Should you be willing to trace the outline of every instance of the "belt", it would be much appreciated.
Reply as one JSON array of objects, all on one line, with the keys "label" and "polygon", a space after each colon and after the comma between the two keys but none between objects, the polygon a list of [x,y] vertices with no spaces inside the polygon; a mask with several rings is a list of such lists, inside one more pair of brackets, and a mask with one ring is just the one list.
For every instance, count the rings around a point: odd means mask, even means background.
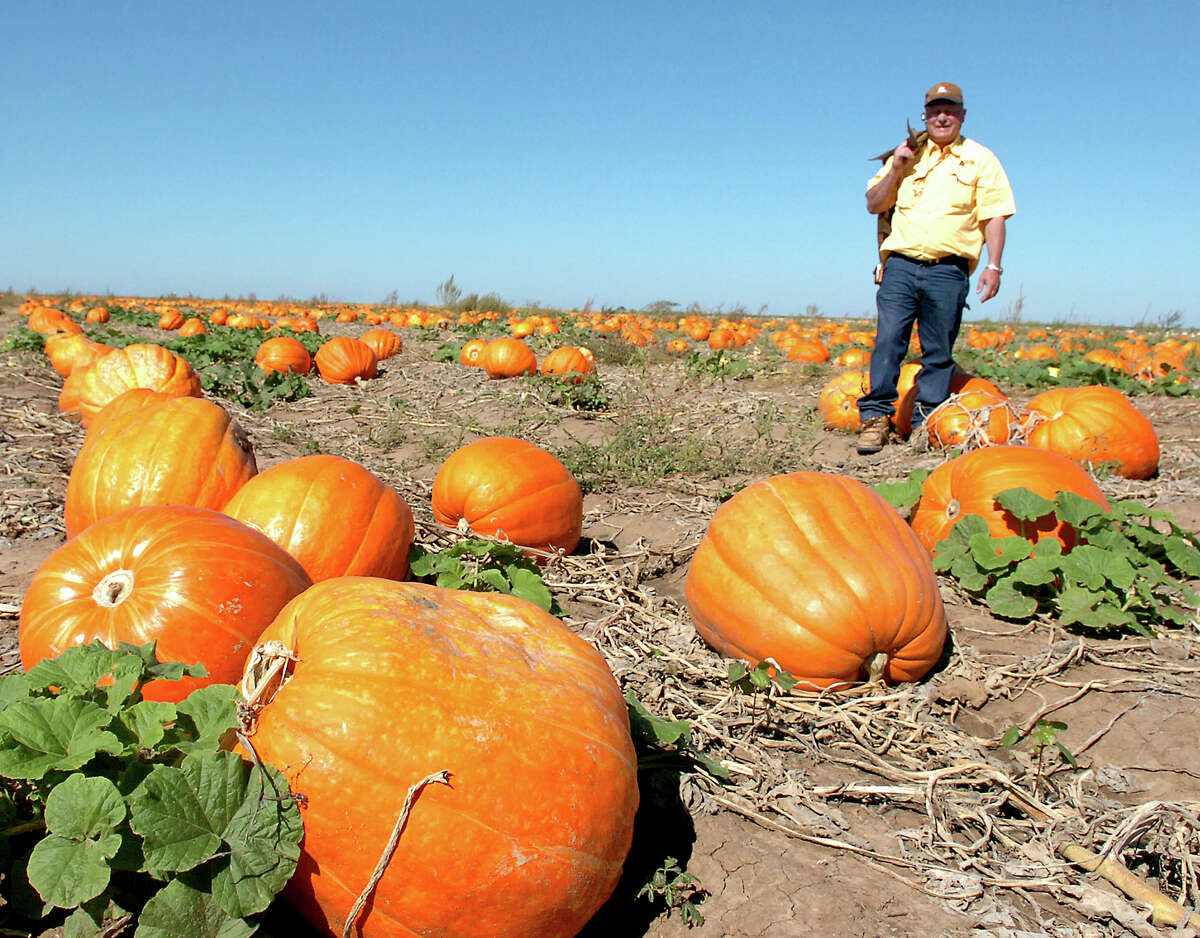
[{"label": "belt", "polygon": [[931,260],[927,260],[916,258],[900,253],[896,253],[891,256],[896,256],[904,259],[912,263],[928,267],[940,265],[949,264],[957,267],[965,273],[969,273],[970,263],[968,259],[960,256],[951,255]]}]

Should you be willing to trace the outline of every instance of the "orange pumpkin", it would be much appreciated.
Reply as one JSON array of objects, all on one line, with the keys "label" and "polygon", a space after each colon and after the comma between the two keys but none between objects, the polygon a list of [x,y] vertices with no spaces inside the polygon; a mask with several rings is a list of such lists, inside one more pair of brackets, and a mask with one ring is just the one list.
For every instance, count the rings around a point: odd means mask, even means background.
[{"label": "orange pumpkin", "polygon": [[790,344],[786,352],[786,356],[789,361],[796,361],[814,363],[821,363],[829,360],[830,354],[828,347],[818,339],[805,340],[801,339]]},{"label": "orange pumpkin", "polygon": [[87,311],[85,318],[86,322],[99,324],[106,323],[110,320],[111,316],[109,309],[105,307],[93,307]]},{"label": "orange pumpkin", "polygon": [[297,562],[263,535],[219,513],[205,509],[181,506],[135,508],[97,522],[50,554],[34,574],[20,612],[19,637],[21,660],[26,669],[71,647],[97,641],[114,648],[120,642],[143,644],[157,639],[160,660],[204,664],[210,676],[177,682],[151,681],[142,692],[149,699],[179,701],[199,685],[237,682],[246,658],[259,634],[288,601],[312,585]]},{"label": "orange pumpkin", "polygon": [[858,399],[869,391],[870,379],[868,371],[845,371],[830,379],[819,394],[818,407],[826,426],[855,431],[861,427],[861,420],[858,409]]},{"label": "orange pumpkin", "polygon": [[340,578],[317,584],[284,608],[260,638],[260,648],[271,641],[293,656],[282,680],[271,682],[250,738],[258,757],[283,771],[294,791],[301,791],[305,833],[299,865],[283,896],[322,934],[341,935],[352,906],[379,861],[410,786],[438,771],[448,772],[448,785],[432,784],[420,790],[383,877],[349,932],[367,938],[444,934],[466,938],[573,938],[611,894],[629,849],[638,797],[636,755],[631,743],[625,702],[602,655],[549,614],[522,599],[371,578]]},{"label": "orange pumpkin", "polygon": [[62,377],[66,378],[78,367],[86,367],[112,348],[92,342],[84,334],[59,332],[50,335],[45,339],[44,349],[55,371]]},{"label": "orange pumpkin", "polygon": [[272,466],[244,484],[226,504],[223,512],[265,534],[299,561],[314,583],[337,576],[374,576],[399,580],[407,576],[408,554],[414,535],[414,520],[408,504],[397,492],[359,464],[339,456],[319,454],[289,460]]},{"label": "orange pumpkin", "polygon": [[484,350],[488,344],[488,340],[480,338],[470,340],[464,344],[460,352],[460,362],[470,367],[482,367],[482,355]]},{"label": "orange pumpkin", "polygon": [[368,345],[374,352],[379,361],[385,360],[400,352],[403,346],[401,337],[390,330],[380,328],[369,330],[360,337],[360,341]]},{"label": "orange pumpkin", "polygon": [[992,446],[970,452],[942,464],[924,480],[920,500],[913,510],[909,523],[930,554],[936,554],[935,546],[948,535],[951,528],[963,515],[974,514],[984,518],[993,537],[1022,536],[1033,542],[1049,537],[1058,540],[1068,551],[1077,542],[1074,528],[1056,521],[1052,515],[1030,522],[1022,522],[995,502],[995,495],[1012,488],[1026,488],[1052,501],[1060,491],[1071,492],[1095,502],[1107,512],[1110,504],[1092,478],[1075,463],[1061,455],[1036,448],[1013,446]]},{"label": "orange pumpkin", "polygon": [[930,557],[896,511],[878,495],[854,479],[825,473],[798,472],[769,478],[745,488],[717,510],[692,561],[686,581],[687,602],[697,631],[718,653],[756,663],[770,657],[808,687],[823,687],[862,681],[874,666],[890,681],[917,680],[930,670],[941,654],[947,632],[945,615]]},{"label": "orange pumpkin", "polygon": [[98,414],[72,467],[67,486],[64,515],[67,537],[72,537],[99,520],[130,508],[151,505],[190,505],[219,511],[240,487],[258,471],[251,443],[242,429],[220,405],[203,398],[171,397],[127,407],[120,397],[111,403],[120,411],[109,417],[103,410]]},{"label": "orange pumpkin", "polygon": [[1062,454],[1076,462],[1095,465],[1115,464],[1117,474],[1129,479],[1147,479],[1157,472],[1160,453],[1159,441],[1151,423],[1120,390],[1103,386],[1087,386],[1075,388],[1057,388],[1039,394],[1028,403],[1025,420],[1032,426],[1027,438],[1028,445]]},{"label": "orange pumpkin", "polygon": [[321,377],[328,383],[352,385],[361,379],[366,380],[375,378],[377,374],[377,357],[371,348],[359,340],[343,336],[328,339],[317,351],[314,360]]},{"label": "orange pumpkin", "polygon": [[1006,443],[1010,437],[1012,415],[1007,397],[992,383],[980,378],[971,378],[964,386],[962,390],[954,394],[930,413],[925,423],[931,445],[938,448],[948,448],[954,446],[976,447]]},{"label": "orange pumpkin", "polygon": [[174,396],[202,397],[200,380],[186,359],[160,346],[151,344],[133,344],[124,348],[112,351],[83,371],[78,387],[79,408],[85,427],[102,407],[125,391],[138,387],[159,391]]},{"label": "orange pumpkin", "polygon": [[62,311],[51,307],[41,307],[30,314],[27,324],[29,329],[40,334],[49,335],[59,332],[78,334],[82,332],[81,327]]},{"label": "orange pumpkin", "polygon": [[489,342],[480,356],[480,363],[491,379],[498,379],[537,374],[537,363],[535,354],[522,340],[509,337],[503,337]]},{"label": "orange pumpkin", "polygon": [[183,315],[176,310],[169,310],[162,313],[158,322],[158,327],[165,330],[171,331],[180,329],[185,321]]},{"label": "orange pumpkin", "polygon": [[574,476],[551,454],[523,440],[505,437],[487,437],[465,446],[450,455],[436,473],[432,493],[432,509],[437,522],[454,528],[463,518],[475,533],[505,536],[516,545],[538,548],[560,548],[569,554],[576,546],[582,533],[582,495]]},{"label": "orange pumpkin", "polygon": [[207,330],[202,320],[197,317],[190,317],[183,322],[178,331],[180,337],[188,337],[207,334]]},{"label": "orange pumpkin", "polygon": [[586,354],[584,350],[578,347],[561,347],[554,350],[545,357],[541,365],[540,371],[542,375],[557,377],[566,382],[576,384],[582,383],[587,375],[595,373],[594,358]]},{"label": "orange pumpkin", "polygon": [[255,363],[265,372],[293,373],[307,375],[312,368],[312,359],[306,347],[299,341],[291,337],[280,336],[265,340],[259,347],[255,357]]}]

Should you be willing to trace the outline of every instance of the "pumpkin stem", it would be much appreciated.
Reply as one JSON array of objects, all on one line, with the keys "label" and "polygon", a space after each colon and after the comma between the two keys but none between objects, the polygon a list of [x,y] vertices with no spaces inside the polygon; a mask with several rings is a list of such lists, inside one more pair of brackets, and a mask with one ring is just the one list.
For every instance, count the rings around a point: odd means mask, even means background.
[{"label": "pumpkin stem", "polygon": [[124,568],[105,575],[93,589],[92,598],[99,605],[105,608],[113,608],[121,604],[131,595],[134,583],[133,572]]},{"label": "pumpkin stem", "polygon": [[280,640],[271,640],[254,648],[248,660],[240,687],[244,702],[238,704],[238,715],[243,733],[253,734],[258,712],[272,700],[277,692],[291,679],[287,669],[289,664],[299,661],[298,656]]},{"label": "pumpkin stem", "polygon": [[889,660],[889,655],[885,652],[877,652],[869,658],[867,662],[868,678],[868,683],[874,684],[883,682],[883,674]]},{"label": "pumpkin stem", "polygon": [[961,504],[957,498],[951,498],[946,507],[945,514],[948,520],[953,520],[957,517],[961,510]]},{"label": "pumpkin stem", "polygon": [[355,902],[345,920],[342,932],[342,938],[349,938],[353,931],[355,921],[370,898],[385,872],[395,850],[417,796],[428,785],[438,783],[450,786],[448,770],[440,770],[425,777],[410,787],[388,842],[384,849],[368,883]]}]

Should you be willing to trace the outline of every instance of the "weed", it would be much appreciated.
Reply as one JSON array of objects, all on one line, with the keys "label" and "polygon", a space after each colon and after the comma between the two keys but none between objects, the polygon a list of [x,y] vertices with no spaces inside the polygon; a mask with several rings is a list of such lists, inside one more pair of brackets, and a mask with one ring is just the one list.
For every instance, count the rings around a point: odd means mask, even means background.
[{"label": "weed", "polygon": [[1046,749],[1053,747],[1057,752],[1060,761],[1075,769],[1079,768],[1077,760],[1069,748],[1058,739],[1058,735],[1068,729],[1068,725],[1062,722],[1039,719],[1027,735],[1018,727],[1012,726],[1007,729],[1000,741],[1000,745],[1010,748],[1026,737],[1032,741],[1032,750],[1036,760],[1034,781],[1032,790],[1035,796],[1043,776]]},{"label": "weed", "polygon": [[666,905],[669,915],[675,908],[680,911],[681,919],[689,927],[704,925],[704,918],[695,904],[709,893],[698,884],[694,877],[679,867],[677,859],[673,857],[667,857],[661,867],[653,873],[652,878],[637,892],[637,898],[645,897],[652,902],[661,901]]}]

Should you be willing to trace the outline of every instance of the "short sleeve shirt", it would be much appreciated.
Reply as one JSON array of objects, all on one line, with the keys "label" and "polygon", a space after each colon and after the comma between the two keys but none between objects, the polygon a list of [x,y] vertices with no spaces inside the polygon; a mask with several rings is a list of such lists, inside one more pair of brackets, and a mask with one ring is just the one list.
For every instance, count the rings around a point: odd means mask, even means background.
[{"label": "short sleeve shirt", "polygon": [[[953,255],[967,258],[972,272],[977,264],[984,244],[983,224],[991,218],[1014,215],[1015,205],[1012,190],[1002,165],[990,150],[971,139],[960,136],[945,148],[928,141],[898,186],[890,234],[879,248],[882,260],[892,253],[900,253],[927,261]],[[890,169],[893,160],[891,156],[868,183],[868,189],[880,181]]]}]

